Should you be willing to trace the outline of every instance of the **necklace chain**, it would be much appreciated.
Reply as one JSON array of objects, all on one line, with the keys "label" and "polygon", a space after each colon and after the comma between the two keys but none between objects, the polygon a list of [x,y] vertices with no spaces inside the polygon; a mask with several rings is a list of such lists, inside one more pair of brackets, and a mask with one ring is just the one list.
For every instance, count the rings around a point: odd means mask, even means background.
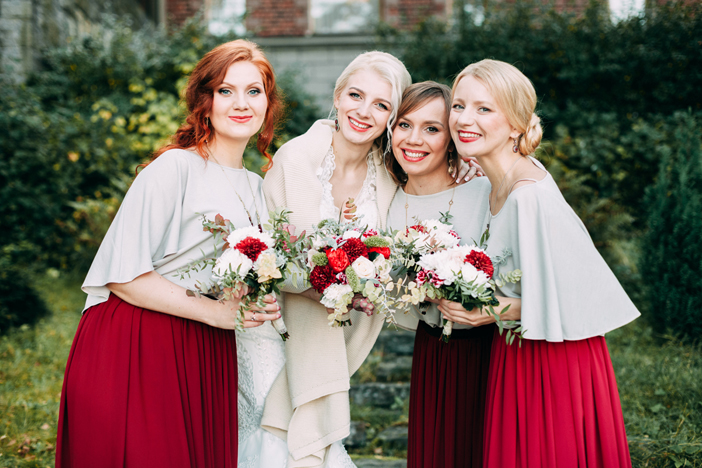
[{"label": "necklace chain", "polygon": [[257,208],[256,197],[253,191],[244,162],[242,157],[242,166],[246,172],[244,174],[252,197],[257,220],[257,224],[254,224],[252,218],[251,214],[247,208],[246,205],[241,196],[236,189],[236,188],[229,178],[224,168],[218,161],[214,154],[208,149],[209,155],[213,158],[214,162],[218,165],[240,201],[244,210],[245,210],[251,226],[257,226],[262,233],[262,227],[259,213]]},{"label": "necklace chain", "polygon": [[[495,193],[494,200],[494,204],[496,204],[499,193],[504,184],[506,180],[507,176],[520,160],[522,156],[519,156],[505,173],[500,184],[499,185]],[[490,225],[493,217],[492,211],[493,207],[493,201],[489,199],[489,219],[487,225],[487,230],[489,234]],[[492,195],[489,197],[492,198]]]},{"label": "necklace chain", "polygon": [[[405,194],[405,228],[407,229],[409,225],[408,222],[408,216],[409,200],[407,192],[403,190]],[[448,204],[449,206],[448,211],[447,209],[446,215],[449,215],[451,209],[454,202],[454,199],[456,188],[454,185],[452,192],[452,195],[450,200]]]}]

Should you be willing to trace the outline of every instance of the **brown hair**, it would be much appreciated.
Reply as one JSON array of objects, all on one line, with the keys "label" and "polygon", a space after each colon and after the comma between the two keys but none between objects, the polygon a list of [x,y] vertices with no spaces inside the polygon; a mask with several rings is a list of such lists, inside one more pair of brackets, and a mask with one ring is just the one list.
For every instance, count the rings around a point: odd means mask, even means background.
[{"label": "brown hair", "polygon": [[[450,111],[451,101],[451,90],[448,86],[432,81],[426,81],[413,84],[406,89],[403,94],[401,103],[393,127],[393,131],[401,118],[410,113],[415,111],[434,99],[442,99],[445,105],[447,122]],[[408,177],[394,156],[385,158],[385,163],[388,173],[396,184],[403,186],[407,183]],[[457,165],[458,161],[458,154],[454,151],[449,151],[448,155],[449,161]]]},{"label": "brown hair", "polygon": [[505,114],[511,126],[520,132],[518,139],[518,149],[520,154],[525,156],[533,154],[540,144],[543,133],[539,118],[535,112],[537,101],[536,93],[532,83],[522,72],[512,65],[498,60],[485,59],[468,66],[459,74],[454,82],[452,92],[454,92],[460,80],[467,76],[473,76],[483,84],[495,99],[499,107]]},{"label": "brown hair", "polygon": [[168,150],[194,148],[203,159],[207,160],[206,141],[213,132],[206,118],[212,106],[215,88],[222,83],[229,67],[238,61],[249,61],[257,67],[261,73],[268,103],[262,128],[257,137],[257,149],[269,160],[263,170],[268,170],[272,164],[272,156],[266,151],[273,140],[276,127],[282,114],[283,107],[276,83],[272,66],[258,46],[250,41],[240,39],[219,45],[204,56],[198,63],[191,74],[185,92],[185,101],[188,112],[187,120],[177,131],[173,138],[172,143],[163,147],[154,154],[152,161]]}]

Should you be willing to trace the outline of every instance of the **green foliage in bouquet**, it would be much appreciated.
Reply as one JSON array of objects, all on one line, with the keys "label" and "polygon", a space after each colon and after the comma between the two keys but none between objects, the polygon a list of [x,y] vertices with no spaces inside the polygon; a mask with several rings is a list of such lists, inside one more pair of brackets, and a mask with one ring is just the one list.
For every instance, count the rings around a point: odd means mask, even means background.
[{"label": "green foliage in bouquet", "polygon": [[702,334],[702,233],[702,121],[686,112],[676,115],[677,125],[675,135],[679,145],[676,151],[662,151],[657,183],[646,192],[646,203],[648,208],[647,231],[644,237],[640,264],[648,300],[651,306],[650,318],[662,331],[669,330],[697,341]]}]

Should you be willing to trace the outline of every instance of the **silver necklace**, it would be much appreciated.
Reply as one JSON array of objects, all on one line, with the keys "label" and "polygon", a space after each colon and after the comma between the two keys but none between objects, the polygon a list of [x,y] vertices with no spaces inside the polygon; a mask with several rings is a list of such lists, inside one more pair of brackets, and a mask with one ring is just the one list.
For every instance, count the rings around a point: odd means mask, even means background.
[{"label": "silver necklace", "polygon": [[213,158],[214,162],[218,165],[240,201],[248,217],[251,226],[257,226],[260,232],[263,232],[259,213],[257,208],[256,197],[253,191],[244,162],[242,157],[242,166],[245,171],[245,177],[252,196],[255,212],[256,214],[257,224],[254,224],[251,215],[244,202],[242,198],[229,178],[224,168],[218,161],[213,153],[208,149],[209,155]]}]

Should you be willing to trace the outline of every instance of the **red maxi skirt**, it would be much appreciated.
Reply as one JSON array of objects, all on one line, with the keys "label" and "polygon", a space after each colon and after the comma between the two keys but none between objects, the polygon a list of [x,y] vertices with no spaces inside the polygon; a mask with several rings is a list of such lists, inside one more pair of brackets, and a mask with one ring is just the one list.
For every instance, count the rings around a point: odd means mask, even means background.
[{"label": "red maxi skirt", "polygon": [[237,464],[237,364],[235,332],[210,327],[201,323],[139,308],[111,295],[107,301],[90,308],[81,319],[68,359],[61,397],[57,442],[56,468],[110,468],[115,467],[162,468],[235,468]]},{"label": "red maxi skirt", "polygon": [[420,320],[415,339],[411,377],[407,468],[479,468],[482,463],[482,453],[484,414],[491,348],[494,332],[494,325],[464,330],[455,329],[448,344],[440,341],[441,328],[434,328]]},{"label": "red maxi skirt", "polygon": [[622,468],[631,467],[631,463],[618,391],[611,361],[604,337],[595,337],[578,341],[550,342],[542,340],[523,340],[521,348],[515,343],[506,346],[504,338],[496,335],[493,342],[486,412],[484,449],[484,468]]}]

